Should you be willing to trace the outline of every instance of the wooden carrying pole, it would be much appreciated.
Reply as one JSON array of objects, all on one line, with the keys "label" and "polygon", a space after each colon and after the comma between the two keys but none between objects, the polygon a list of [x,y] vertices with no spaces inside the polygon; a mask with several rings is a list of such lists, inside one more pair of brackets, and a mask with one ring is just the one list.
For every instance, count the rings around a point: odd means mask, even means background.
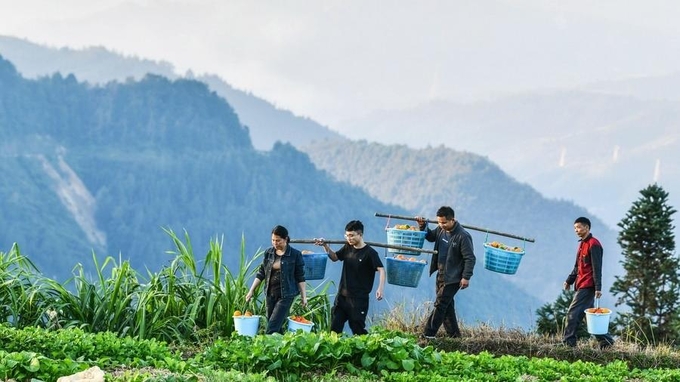
[{"label": "wooden carrying pole", "polygon": [[[485,232],[507,237],[513,238],[530,242],[535,242],[535,239],[522,237],[517,235],[506,233],[501,232],[473,226],[460,224],[465,228],[478,231]],[[409,220],[416,221],[416,218],[414,217],[399,215],[384,214],[375,212],[375,216],[380,217],[392,218],[405,220]],[[429,223],[439,224],[436,220],[424,219]]]},{"label": "wooden carrying pole", "polygon": [[[365,243],[371,246],[376,247],[381,247],[386,248],[397,249],[412,252],[421,252],[425,253],[436,254],[437,251],[412,247],[387,244],[372,242],[365,241]],[[289,243],[295,243],[314,244],[316,240],[310,239],[291,239]],[[348,242],[345,240],[324,240],[325,243],[332,244],[344,244]]]}]

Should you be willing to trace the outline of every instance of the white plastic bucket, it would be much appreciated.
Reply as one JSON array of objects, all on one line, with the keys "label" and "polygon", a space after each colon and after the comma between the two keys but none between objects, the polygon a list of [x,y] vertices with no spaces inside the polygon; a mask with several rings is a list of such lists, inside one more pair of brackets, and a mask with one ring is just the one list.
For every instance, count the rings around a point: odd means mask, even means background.
[{"label": "white plastic bucket", "polygon": [[591,334],[597,335],[604,334],[608,334],[610,315],[611,317],[611,310],[607,309],[606,308],[606,312],[599,313],[595,313],[591,312],[596,308],[585,309],[587,327],[587,331]]},{"label": "white plastic bucket", "polygon": [[234,322],[235,330],[241,335],[253,337],[257,334],[259,327],[260,315],[254,315],[252,316],[233,316]]},{"label": "white plastic bucket", "polygon": [[310,323],[308,324],[295,321],[289,317],[288,320],[288,330],[294,332],[301,329],[305,332],[309,333],[314,325],[314,323]]}]

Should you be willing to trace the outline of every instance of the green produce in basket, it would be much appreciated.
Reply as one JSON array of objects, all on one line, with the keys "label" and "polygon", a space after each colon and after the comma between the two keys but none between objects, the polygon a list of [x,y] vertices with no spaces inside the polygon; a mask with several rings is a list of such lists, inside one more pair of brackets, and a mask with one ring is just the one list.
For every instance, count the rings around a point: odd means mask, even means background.
[{"label": "green produce in basket", "polygon": [[412,226],[407,224],[398,224],[393,227],[395,229],[404,230],[408,230],[417,231],[420,229],[416,226]]},{"label": "green produce in basket", "polygon": [[524,252],[524,250],[520,247],[514,246],[514,247],[503,244],[496,241],[492,241],[494,242],[488,243],[489,246],[503,250],[507,251],[516,252]]}]

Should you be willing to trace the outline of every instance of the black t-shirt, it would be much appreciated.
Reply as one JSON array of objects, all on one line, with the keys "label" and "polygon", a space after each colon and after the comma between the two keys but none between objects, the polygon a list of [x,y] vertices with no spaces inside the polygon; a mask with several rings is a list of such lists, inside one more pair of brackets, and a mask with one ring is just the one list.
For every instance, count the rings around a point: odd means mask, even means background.
[{"label": "black t-shirt", "polygon": [[351,297],[358,297],[367,298],[373,287],[376,271],[383,266],[377,251],[368,245],[360,249],[356,249],[348,244],[345,244],[340,250],[336,251],[337,258],[343,262],[342,274],[339,289],[339,293],[344,296]]},{"label": "black t-shirt", "polygon": [[268,291],[270,295],[275,296],[281,296],[281,270],[272,268],[268,285]]}]

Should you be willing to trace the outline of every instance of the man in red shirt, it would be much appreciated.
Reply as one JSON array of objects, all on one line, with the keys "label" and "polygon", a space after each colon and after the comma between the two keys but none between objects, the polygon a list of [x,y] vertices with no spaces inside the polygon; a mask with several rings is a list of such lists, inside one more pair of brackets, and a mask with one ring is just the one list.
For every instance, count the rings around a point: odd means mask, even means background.
[{"label": "man in red shirt", "polygon": [[[579,326],[582,322],[585,315],[585,310],[594,306],[594,299],[602,296],[602,266],[603,248],[599,241],[590,234],[591,224],[589,218],[579,217],[574,221],[574,229],[580,240],[574,267],[563,286],[565,290],[569,290],[572,284],[574,285],[575,293],[567,314],[567,323],[564,333],[563,344],[572,347],[576,346],[577,338],[576,334]],[[609,348],[615,341],[609,334],[595,335],[602,349]]]}]

